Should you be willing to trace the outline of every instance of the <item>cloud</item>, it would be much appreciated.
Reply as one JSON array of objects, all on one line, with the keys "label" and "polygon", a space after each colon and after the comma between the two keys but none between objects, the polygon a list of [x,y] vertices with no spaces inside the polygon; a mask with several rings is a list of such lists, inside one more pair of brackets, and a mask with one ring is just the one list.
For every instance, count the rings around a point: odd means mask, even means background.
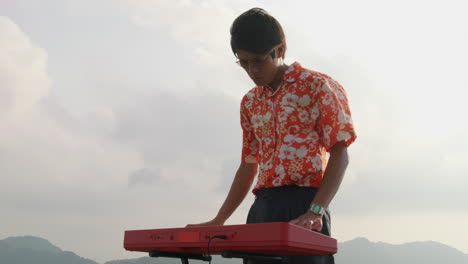
[{"label": "cloud", "polygon": [[[107,211],[105,208],[117,208],[119,199],[114,191],[126,187],[129,173],[143,166],[139,153],[106,137],[104,133],[96,133],[97,128],[112,130],[112,110],[92,112],[88,117],[95,116],[95,120],[74,116],[66,110],[48,94],[52,83],[47,73],[47,54],[45,50],[38,47],[9,18],[1,17],[0,22],[0,76],[1,110],[0,135],[0,202],[5,218],[2,222],[2,229],[12,233],[35,233],[47,229],[50,223],[56,223],[55,229],[59,230],[69,223],[68,216],[74,216],[76,221],[88,219]],[[31,224],[31,218],[37,220],[36,224]],[[29,219],[29,224],[20,219]],[[95,127],[97,121],[102,127]],[[68,221],[59,222],[61,218]]]},{"label": "cloud", "polygon": [[[468,146],[468,141],[459,136],[468,132],[468,128],[465,123],[459,122],[462,105],[457,102],[459,98],[453,98],[452,93],[440,93],[433,99],[431,82],[453,82],[442,76],[429,79],[419,75],[414,82],[419,82],[419,86],[413,85],[404,77],[383,81],[372,75],[368,68],[362,68],[358,71],[353,70],[357,68],[346,58],[341,58],[335,62],[344,69],[355,68],[346,74],[337,70],[338,77],[347,88],[358,135],[358,140],[350,148],[351,163],[342,186],[333,204],[334,209],[341,214],[382,213],[390,211],[395,213],[410,212],[430,212],[440,210],[446,212],[466,212],[467,197],[463,195],[463,188],[468,182],[464,175],[468,169],[467,163],[460,159],[464,154],[463,146]],[[461,77],[458,81],[457,93],[463,96],[463,88],[467,83]],[[445,104],[446,99],[455,104]],[[414,89],[407,93],[405,89]]]},{"label": "cloud", "polygon": [[21,33],[20,29],[7,17],[0,16],[0,45],[1,50],[0,55],[0,84],[0,117],[6,118],[22,114],[32,109],[47,93],[51,83],[47,76],[46,70],[47,56],[44,50],[33,45],[28,37]]},{"label": "cloud", "polygon": [[130,187],[141,184],[141,185],[145,185],[149,184],[152,185],[158,183],[160,176],[160,172],[158,171],[154,171],[150,169],[146,168],[145,168],[137,170],[129,175],[129,183],[128,183]]},{"label": "cloud", "polygon": [[229,1],[225,0],[217,1],[213,0],[203,1],[184,0],[172,1],[168,0],[156,1],[144,1],[129,1],[129,5],[132,12],[134,22],[139,25],[165,29],[173,36],[175,40],[183,43],[188,47],[192,48],[191,54],[195,55],[200,64],[205,65],[216,66],[223,62],[222,60],[232,53],[229,47],[229,29],[232,22],[238,14],[252,7],[259,2],[255,1]]},{"label": "cloud", "polygon": [[[21,112],[11,112],[2,116],[0,142],[0,175],[2,182],[0,189],[0,204],[9,218],[2,223],[11,234],[25,233],[37,234],[42,232],[53,239],[64,239],[60,231],[68,230],[71,219],[83,223],[79,228],[84,233],[117,217],[122,220],[108,229],[121,228],[113,233],[117,241],[122,230],[131,226],[151,225],[150,218],[157,219],[160,226],[167,226],[175,223],[171,215],[180,214],[179,225],[194,221],[209,220],[200,218],[214,216],[217,204],[211,203],[202,207],[196,206],[207,202],[207,196],[221,201],[223,194],[212,193],[213,185],[217,185],[222,174],[221,165],[224,160],[239,156],[238,144],[240,146],[239,104],[235,98],[224,95],[222,91],[199,94],[192,92],[181,96],[176,93],[167,92],[171,87],[147,93],[138,93],[123,104],[109,107],[104,104],[80,115],[70,111],[56,95],[56,91],[62,87],[53,86],[47,71],[47,52],[36,45],[10,19],[4,18],[1,27],[9,30],[0,45],[15,47],[17,41],[27,39],[29,44],[21,52],[13,53],[6,49],[0,52],[0,57],[12,57],[0,62],[2,77],[0,87],[13,96],[3,102],[9,105],[8,110],[24,105]],[[38,67],[31,69],[31,76],[44,76],[25,84],[21,83],[23,76],[11,69],[28,68],[34,58]],[[78,239],[74,247],[84,251],[83,255],[93,255],[94,247]],[[159,207],[169,200],[174,204],[172,208],[165,209],[166,216],[159,216],[159,211],[147,212],[151,206]],[[201,90],[207,86],[213,86],[209,80],[201,80],[195,84]],[[37,225],[29,226],[24,222],[15,219],[38,219]],[[42,92],[31,98],[20,94],[35,94],[34,90],[39,88]],[[51,232],[47,223],[54,223],[56,232]],[[206,196],[199,194],[201,190],[207,190]]]}]

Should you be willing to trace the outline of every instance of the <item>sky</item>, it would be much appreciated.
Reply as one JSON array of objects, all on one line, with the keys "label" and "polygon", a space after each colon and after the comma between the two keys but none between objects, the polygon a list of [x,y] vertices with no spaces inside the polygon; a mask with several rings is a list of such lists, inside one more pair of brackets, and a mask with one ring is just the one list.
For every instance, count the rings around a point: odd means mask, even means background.
[{"label": "sky", "polygon": [[[179,227],[212,219],[223,203],[240,162],[241,132],[239,110],[240,98],[255,85],[236,63],[229,44],[229,27],[236,16],[253,7],[262,7],[279,20],[285,30],[288,46],[285,63],[297,61],[304,67],[327,74],[343,85],[347,93],[358,138],[349,148],[350,163],[341,187],[330,206],[332,214],[332,236],[342,242],[359,237],[390,243],[433,240],[446,244],[468,253],[468,198],[466,191],[468,184],[468,126],[465,107],[468,94],[468,28],[467,1],[316,1],[216,0],[113,0],[46,0],[42,1],[0,0],[0,203],[1,213],[0,240],[9,236],[32,235],[43,237],[63,249],[100,262],[116,259],[143,257],[144,253],[123,250],[123,234],[125,230]],[[225,224],[243,224],[254,198],[251,192]]]}]

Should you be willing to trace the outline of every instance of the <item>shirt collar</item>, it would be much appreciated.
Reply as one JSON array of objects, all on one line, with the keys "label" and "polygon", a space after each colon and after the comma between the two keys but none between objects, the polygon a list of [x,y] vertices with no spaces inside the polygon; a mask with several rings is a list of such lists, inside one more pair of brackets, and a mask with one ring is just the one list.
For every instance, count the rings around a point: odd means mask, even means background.
[{"label": "shirt collar", "polygon": [[284,77],[283,75],[283,80],[287,82],[294,82],[295,80],[295,75],[296,75],[298,71],[301,67],[300,63],[296,62],[292,63],[285,72]]},{"label": "shirt collar", "polygon": [[[283,81],[290,83],[295,81],[295,76],[301,67],[300,63],[297,62],[297,61],[288,66],[290,67],[288,67],[286,70],[283,77]],[[261,89],[261,94],[263,94],[264,93],[266,89],[265,88],[267,87],[262,86]],[[274,95],[280,89],[279,87],[276,91],[272,92],[271,92],[270,96]]]}]

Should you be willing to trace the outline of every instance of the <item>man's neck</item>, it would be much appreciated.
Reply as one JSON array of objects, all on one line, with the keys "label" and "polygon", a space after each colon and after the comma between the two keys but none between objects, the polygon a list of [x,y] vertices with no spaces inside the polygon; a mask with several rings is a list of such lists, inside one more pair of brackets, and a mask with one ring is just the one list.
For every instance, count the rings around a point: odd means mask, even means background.
[{"label": "man's neck", "polygon": [[269,85],[269,87],[270,87],[275,91],[278,89],[283,79],[284,75],[285,72],[288,67],[286,64],[284,64],[278,67],[280,68],[278,69],[274,79],[273,80]]}]

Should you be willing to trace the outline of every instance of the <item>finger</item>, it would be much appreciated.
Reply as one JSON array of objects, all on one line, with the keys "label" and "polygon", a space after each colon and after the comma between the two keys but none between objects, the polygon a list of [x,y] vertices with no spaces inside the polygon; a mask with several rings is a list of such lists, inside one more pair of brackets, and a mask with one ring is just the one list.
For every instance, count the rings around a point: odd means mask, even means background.
[{"label": "finger", "polygon": [[309,230],[312,229],[313,225],[314,227],[315,222],[313,220],[309,220],[311,221],[308,221],[308,228]]},{"label": "finger", "polygon": [[296,219],[289,221],[289,223],[297,225],[300,221],[299,217],[298,219],[297,217]]},{"label": "finger", "polygon": [[297,220],[298,221],[294,221],[293,224],[300,227],[303,227],[304,225],[303,221]]},{"label": "finger", "polygon": [[316,221],[312,226],[312,229],[320,232],[321,231],[323,226],[321,222],[320,221]]},{"label": "finger", "polygon": [[310,229],[311,227],[312,226],[310,221],[306,220],[302,220],[300,221],[299,221],[297,225],[306,229]]},{"label": "finger", "polygon": [[295,220],[294,224],[295,224],[301,227],[305,227],[307,225],[307,221],[301,218],[299,218]]}]

